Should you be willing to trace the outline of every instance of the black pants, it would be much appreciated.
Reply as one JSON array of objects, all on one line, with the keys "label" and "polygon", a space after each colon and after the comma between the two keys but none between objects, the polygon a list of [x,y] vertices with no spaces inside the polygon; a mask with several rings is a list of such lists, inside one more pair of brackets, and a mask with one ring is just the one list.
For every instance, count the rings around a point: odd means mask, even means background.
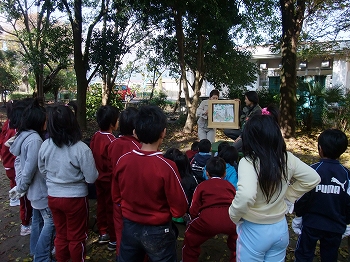
[{"label": "black pants", "polygon": [[296,246],[295,253],[295,262],[312,262],[313,260],[316,246],[318,239],[320,242],[320,256],[322,262],[336,262],[338,255],[338,250],[340,246],[342,238],[342,233],[336,233],[323,230],[316,229],[305,226],[302,227],[302,232],[298,239]]},{"label": "black pants", "polygon": [[242,133],[240,129],[225,129],[223,130],[225,135],[230,138],[234,140],[236,140],[241,134]]}]

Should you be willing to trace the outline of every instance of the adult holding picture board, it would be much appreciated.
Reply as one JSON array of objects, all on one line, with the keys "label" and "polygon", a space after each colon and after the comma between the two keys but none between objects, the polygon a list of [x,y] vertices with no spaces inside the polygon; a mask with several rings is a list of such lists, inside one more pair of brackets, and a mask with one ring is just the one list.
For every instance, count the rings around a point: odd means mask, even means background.
[{"label": "adult holding picture board", "polygon": [[[196,111],[196,116],[199,117],[197,122],[198,126],[198,136],[199,140],[206,139],[208,139],[211,143],[215,142],[216,128],[209,128],[208,125],[208,100],[203,100],[200,104]],[[219,90],[215,89],[211,91],[209,96],[209,100],[218,100],[219,98]]]}]

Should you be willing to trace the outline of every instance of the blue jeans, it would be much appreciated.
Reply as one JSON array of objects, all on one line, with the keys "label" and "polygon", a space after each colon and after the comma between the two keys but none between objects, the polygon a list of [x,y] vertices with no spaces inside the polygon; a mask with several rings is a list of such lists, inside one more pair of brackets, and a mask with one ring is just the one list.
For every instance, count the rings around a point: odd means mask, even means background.
[{"label": "blue jeans", "polygon": [[243,220],[243,223],[238,225],[236,228],[238,236],[236,248],[236,262],[259,262],[263,261],[268,262],[285,262],[286,249],[289,243],[289,235],[287,222],[285,218],[282,220],[273,224],[258,224]]},{"label": "blue jeans", "polygon": [[51,252],[53,248],[53,242],[55,234],[55,229],[51,211],[48,207],[44,209],[37,209],[33,208],[32,223],[31,229],[30,244],[30,251],[34,256],[34,262],[44,262],[51,261]]},{"label": "blue jeans", "polygon": [[148,256],[150,261],[155,262],[177,262],[176,253],[176,236],[172,226],[171,222],[165,225],[156,226],[139,224],[124,218],[123,222],[122,239],[118,258],[118,262],[136,262],[143,261],[146,253]]}]

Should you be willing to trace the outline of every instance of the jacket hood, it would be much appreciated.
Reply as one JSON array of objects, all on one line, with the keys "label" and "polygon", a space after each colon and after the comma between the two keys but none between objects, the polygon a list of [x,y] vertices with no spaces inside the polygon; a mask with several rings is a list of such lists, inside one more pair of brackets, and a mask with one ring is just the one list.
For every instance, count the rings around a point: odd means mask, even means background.
[{"label": "jacket hood", "polygon": [[32,134],[37,132],[33,130],[30,130],[26,131],[22,131],[20,134],[16,135],[16,136],[13,142],[10,146],[10,151],[13,155],[18,156],[21,154],[21,146],[25,139]]},{"label": "jacket hood", "polygon": [[204,155],[197,153],[194,158],[194,162],[195,160],[199,165],[204,167],[205,166],[208,159],[212,157],[211,156],[210,154],[202,154]]}]

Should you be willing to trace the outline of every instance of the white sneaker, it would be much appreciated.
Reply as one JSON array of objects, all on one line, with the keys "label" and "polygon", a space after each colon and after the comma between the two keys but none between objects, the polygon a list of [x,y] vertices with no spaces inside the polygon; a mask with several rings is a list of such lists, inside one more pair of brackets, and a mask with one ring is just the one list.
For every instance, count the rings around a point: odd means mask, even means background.
[{"label": "white sneaker", "polygon": [[31,234],[31,227],[30,225],[28,226],[21,225],[20,235],[23,236],[25,236]]},{"label": "white sneaker", "polygon": [[10,199],[10,206],[12,207],[21,205],[20,204],[20,200],[19,199],[15,200]]}]

